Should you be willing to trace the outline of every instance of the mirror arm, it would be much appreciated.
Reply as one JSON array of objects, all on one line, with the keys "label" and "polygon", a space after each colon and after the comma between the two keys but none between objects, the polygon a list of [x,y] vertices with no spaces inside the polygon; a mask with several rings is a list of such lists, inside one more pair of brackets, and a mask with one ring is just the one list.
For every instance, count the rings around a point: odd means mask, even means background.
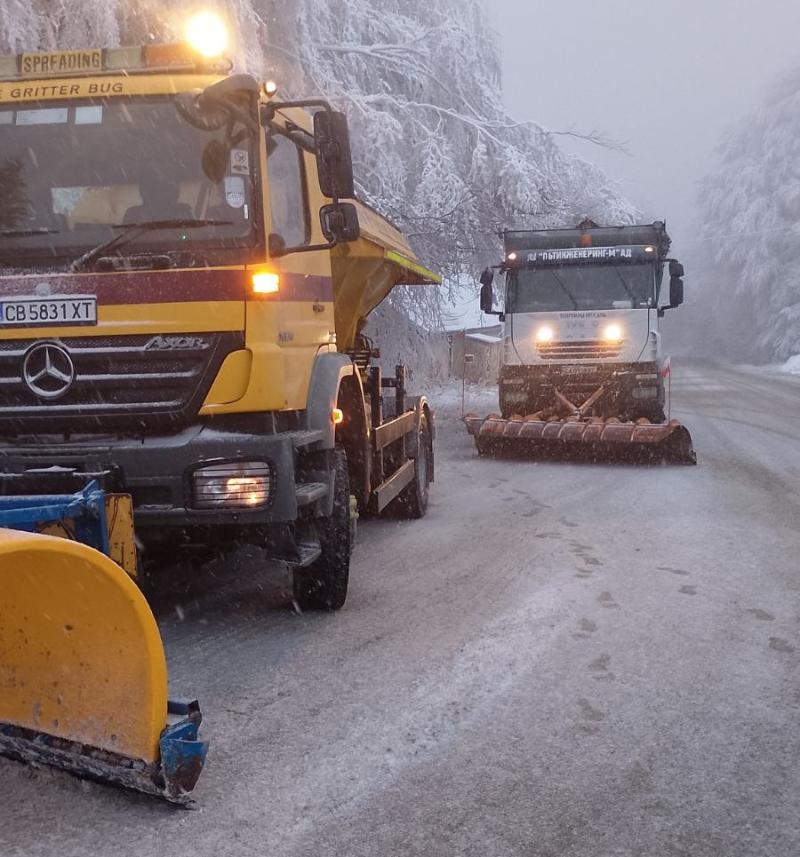
[{"label": "mirror arm", "polygon": [[246,112],[233,103],[229,99],[210,96],[203,96],[204,100],[223,109],[232,117],[237,120],[253,133],[258,134],[260,130],[259,124]]},{"label": "mirror arm", "polygon": [[293,254],[330,250],[338,246],[339,242],[335,240],[324,244],[308,245],[303,245],[292,247],[287,247],[278,252],[273,249],[270,253],[271,258],[281,258]]},{"label": "mirror arm", "polygon": [[308,100],[300,100],[276,102],[269,102],[262,107],[262,120],[265,124],[272,121],[279,110],[294,108],[318,108],[329,112],[333,112],[333,108],[328,101],[320,99],[312,99]]},{"label": "mirror arm", "polygon": [[285,137],[305,151],[311,154],[316,155],[316,150],[312,135],[300,128],[292,125],[284,127],[271,120],[264,123],[268,131]]}]

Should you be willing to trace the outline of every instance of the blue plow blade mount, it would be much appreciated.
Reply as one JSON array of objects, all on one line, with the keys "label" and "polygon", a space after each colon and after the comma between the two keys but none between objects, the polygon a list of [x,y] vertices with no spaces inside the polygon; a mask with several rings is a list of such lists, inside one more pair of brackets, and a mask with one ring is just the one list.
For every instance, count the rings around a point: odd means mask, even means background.
[{"label": "blue plow blade mount", "polygon": [[106,516],[105,493],[96,481],[92,481],[81,491],[71,495],[44,495],[0,496],[0,527],[28,532],[39,532],[46,526],[73,524],[75,541],[94,548],[109,556],[108,522]]},{"label": "blue plow blade mount", "polygon": [[[177,699],[168,701],[164,727],[158,742],[160,759],[154,764],[69,739],[0,720],[0,754],[30,764],[44,764],[56,767],[83,778],[116,785],[163,798],[172,803],[183,805],[192,804],[191,794],[203,769],[208,749],[208,742],[200,740],[198,731],[203,717],[197,700]],[[63,528],[74,540],[109,556],[109,533],[106,512],[106,493],[97,481],[90,481],[80,492],[68,495],[0,496],[0,528],[35,533],[54,526]]]}]

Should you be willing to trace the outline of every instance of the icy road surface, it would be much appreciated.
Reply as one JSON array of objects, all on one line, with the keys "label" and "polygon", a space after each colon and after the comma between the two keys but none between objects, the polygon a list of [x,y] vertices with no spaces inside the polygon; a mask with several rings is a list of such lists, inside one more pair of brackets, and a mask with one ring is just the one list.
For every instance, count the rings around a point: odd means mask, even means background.
[{"label": "icy road surface", "polygon": [[[295,615],[287,607],[286,581],[278,568],[266,573],[255,551],[228,565],[210,565],[196,582],[194,598],[175,590],[158,604],[175,690],[199,695],[212,748],[197,794],[201,812],[178,811],[141,797],[0,760],[0,856],[98,855],[246,857],[435,855],[576,857],[786,857],[800,853],[800,495],[800,379],[721,367],[676,366],[676,409],[694,433],[700,466],[668,468],[543,464],[478,459],[460,425],[454,389],[440,395],[437,483],[429,516],[421,522],[379,522],[362,525],[348,604],[338,615]],[[494,407],[486,392],[469,403],[478,411]]]}]

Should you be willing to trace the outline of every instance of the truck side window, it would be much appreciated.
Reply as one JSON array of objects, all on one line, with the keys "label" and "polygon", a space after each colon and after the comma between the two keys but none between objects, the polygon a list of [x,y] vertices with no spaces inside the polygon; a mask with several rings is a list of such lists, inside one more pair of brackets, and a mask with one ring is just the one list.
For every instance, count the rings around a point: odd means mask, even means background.
[{"label": "truck side window", "polygon": [[306,183],[302,152],[291,140],[281,134],[274,134],[269,141],[268,166],[268,173],[272,219],[272,232],[279,234],[284,240],[287,247],[306,245],[310,239],[310,219],[306,191]]}]

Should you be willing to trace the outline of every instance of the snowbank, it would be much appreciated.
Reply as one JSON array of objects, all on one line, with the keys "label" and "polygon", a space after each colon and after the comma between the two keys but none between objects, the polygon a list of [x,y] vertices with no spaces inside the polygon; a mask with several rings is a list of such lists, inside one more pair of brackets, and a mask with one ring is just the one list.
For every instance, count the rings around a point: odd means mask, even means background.
[{"label": "snowbank", "polygon": [[791,374],[800,375],[800,354],[790,357],[781,367],[781,371]]}]

